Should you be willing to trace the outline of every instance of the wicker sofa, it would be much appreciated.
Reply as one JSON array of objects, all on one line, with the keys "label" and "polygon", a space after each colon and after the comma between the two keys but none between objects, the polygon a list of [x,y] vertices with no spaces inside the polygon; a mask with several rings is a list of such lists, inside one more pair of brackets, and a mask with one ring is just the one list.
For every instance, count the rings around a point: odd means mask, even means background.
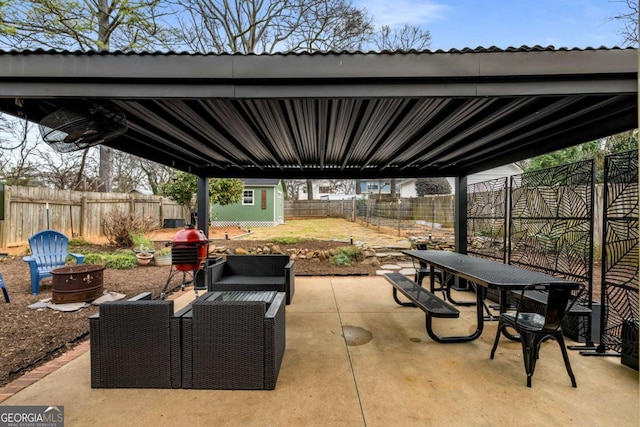
[{"label": "wicker sofa", "polygon": [[126,301],[117,301],[102,303],[99,313],[89,316],[90,330],[91,383],[92,388],[181,388],[180,319],[174,312],[173,301],[151,300],[151,293],[146,292]]},{"label": "wicker sofa", "polygon": [[147,292],[126,301],[105,302],[100,307],[100,312],[89,317],[90,326],[91,388],[172,388],[272,390],[275,386],[285,351],[285,293],[272,291],[229,291],[206,293],[189,305],[174,313],[173,301],[151,300],[151,294]]},{"label": "wicker sofa", "polygon": [[285,292],[287,305],[291,303],[295,292],[295,280],[294,261],[287,255],[227,255],[226,261],[213,264],[207,267],[207,286],[209,291],[270,291]]},{"label": "wicker sofa", "polygon": [[197,389],[254,390],[274,390],[284,354],[286,342],[285,333],[285,294],[281,292],[213,292],[193,302],[190,308],[182,316],[182,387]]}]

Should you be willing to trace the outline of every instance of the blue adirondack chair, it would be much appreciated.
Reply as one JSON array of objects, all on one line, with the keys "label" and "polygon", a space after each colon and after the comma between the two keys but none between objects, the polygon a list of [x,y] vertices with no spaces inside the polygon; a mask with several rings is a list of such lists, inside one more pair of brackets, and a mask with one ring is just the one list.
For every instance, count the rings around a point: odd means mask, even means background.
[{"label": "blue adirondack chair", "polygon": [[68,238],[63,234],[54,230],[44,230],[35,234],[29,238],[29,244],[32,255],[23,257],[23,261],[29,262],[32,294],[36,296],[39,292],[40,281],[45,278],[52,276],[51,270],[64,266],[67,256],[71,256],[76,259],[76,264],[82,264],[84,260],[85,256],[80,254],[67,253],[68,243]]},{"label": "blue adirondack chair", "polygon": [[1,288],[4,295],[5,300],[6,304],[10,302],[10,298],[8,292],[2,276],[0,273],[0,288]]}]

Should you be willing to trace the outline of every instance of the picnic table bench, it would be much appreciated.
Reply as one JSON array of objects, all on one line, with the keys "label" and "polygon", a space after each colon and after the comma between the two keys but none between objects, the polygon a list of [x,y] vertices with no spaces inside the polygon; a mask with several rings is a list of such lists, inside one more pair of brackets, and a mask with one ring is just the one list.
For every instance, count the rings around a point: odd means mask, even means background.
[{"label": "picnic table bench", "polygon": [[[441,337],[432,330],[432,317],[443,318],[458,318],[460,313],[459,310],[440,298],[436,295],[400,273],[385,273],[384,277],[393,287],[393,293],[394,299],[398,304],[403,306],[412,305],[417,307],[425,312],[425,324],[427,332],[434,341],[441,342],[460,342],[457,337]],[[411,301],[410,303],[403,303],[398,300],[397,295],[398,291]]]}]

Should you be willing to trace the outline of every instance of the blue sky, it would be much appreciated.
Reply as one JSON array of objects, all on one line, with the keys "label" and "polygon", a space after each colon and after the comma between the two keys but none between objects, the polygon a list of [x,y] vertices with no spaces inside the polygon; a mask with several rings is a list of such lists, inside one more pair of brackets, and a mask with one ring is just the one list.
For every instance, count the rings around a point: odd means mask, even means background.
[{"label": "blue sky", "polygon": [[622,27],[621,22],[611,19],[617,14],[629,12],[624,3],[608,0],[407,0],[353,0],[354,5],[366,8],[377,26],[383,25],[400,26],[407,23],[430,31],[432,39],[430,50],[472,47],[485,47],[496,46],[500,48],[541,45],[558,47],[612,47],[622,45],[623,38],[617,33]]}]

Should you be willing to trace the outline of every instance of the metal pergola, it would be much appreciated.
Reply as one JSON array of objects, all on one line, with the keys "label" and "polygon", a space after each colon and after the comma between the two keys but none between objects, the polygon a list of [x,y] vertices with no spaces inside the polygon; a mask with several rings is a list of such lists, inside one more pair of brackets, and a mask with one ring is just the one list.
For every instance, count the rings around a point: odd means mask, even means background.
[{"label": "metal pergola", "polygon": [[[375,52],[253,55],[43,51],[0,51],[0,111],[35,122],[60,108],[88,101],[117,107],[126,115],[127,131],[118,138],[105,142],[107,146],[200,176],[198,223],[208,223],[206,180],[210,177],[267,178],[394,178],[444,176],[457,176],[458,204],[466,204],[466,175],[635,128],[638,122],[638,50],[613,48],[561,49],[525,46],[506,49],[485,48],[443,51]],[[464,223],[465,206],[459,206],[457,228]]]}]

